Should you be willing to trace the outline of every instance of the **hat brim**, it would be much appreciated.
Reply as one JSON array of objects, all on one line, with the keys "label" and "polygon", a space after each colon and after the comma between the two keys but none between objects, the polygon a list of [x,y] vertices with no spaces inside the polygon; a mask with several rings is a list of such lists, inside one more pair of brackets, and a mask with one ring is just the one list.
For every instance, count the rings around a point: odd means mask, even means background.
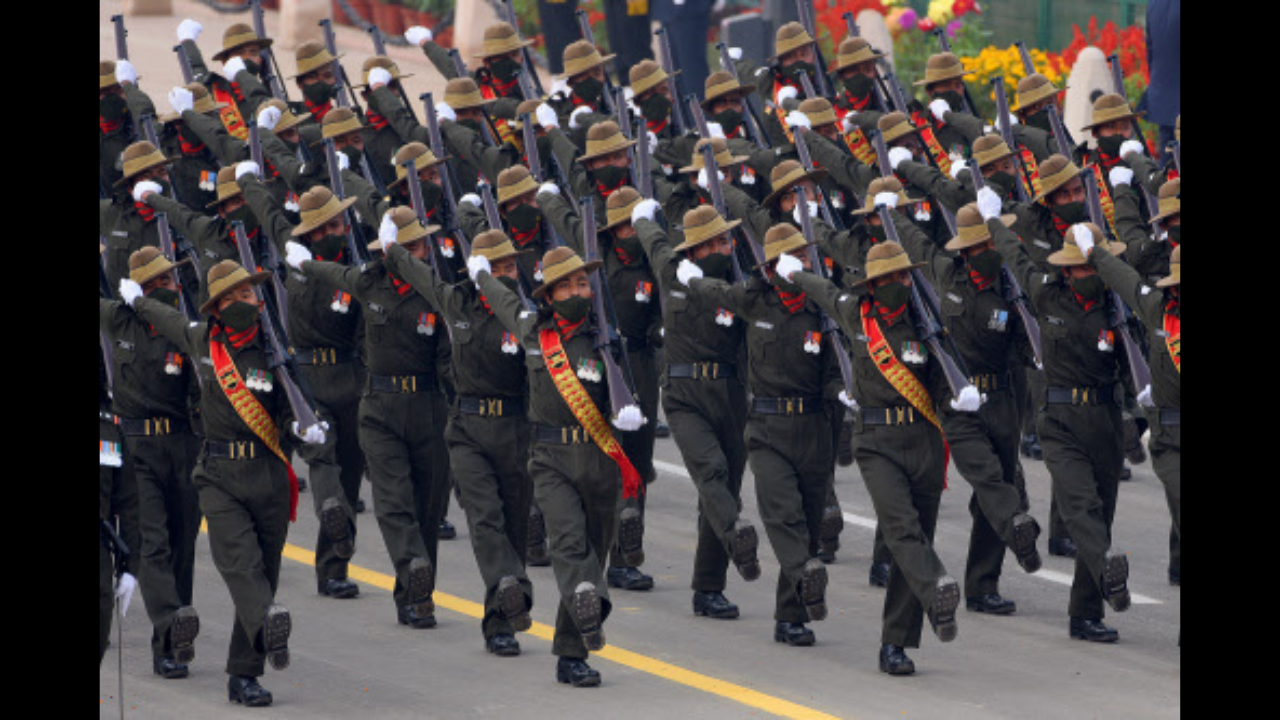
[{"label": "hat brim", "polygon": [[1179,215],[1181,211],[1179,206],[1179,208],[1166,212],[1160,213],[1150,218],[1149,224],[1154,224],[1175,215]]},{"label": "hat brim", "polygon": [[[162,124],[167,124],[181,119],[181,114],[172,112],[157,116],[157,120]],[[215,101],[213,107],[202,112],[202,114],[206,114],[218,111],[230,106],[227,102]]]},{"label": "hat brim", "polygon": [[898,268],[867,277],[857,281],[849,285],[850,289],[867,285],[871,281],[888,275],[895,272],[904,271],[908,271],[924,267],[929,263],[925,262],[916,262],[902,268]]},{"label": "hat brim", "polygon": [[[1092,170],[1095,164],[1089,164],[1079,169],[1079,172],[1072,176],[1067,178],[1057,185],[1052,188],[1043,188],[1041,193],[1032,199],[1030,202],[1034,203],[1046,200],[1048,196],[1061,189],[1066,183],[1070,181],[1071,177],[1080,177],[1085,170]],[[1043,173],[1040,179],[1044,180]]]},{"label": "hat brim", "polygon": [[815,241],[812,242],[805,242],[802,244],[792,248],[790,248],[780,253],[776,256],[754,266],[753,269],[762,269],[776,262],[784,254],[789,254],[798,250],[805,249],[811,247],[815,247],[819,244]]},{"label": "hat brim", "polygon": [[540,299],[556,284],[564,280],[569,276],[579,271],[583,271],[589,274],[604,265],[602,260],[594,260],[587,262],[582,266],[553,281],[545,282],[532,292],[532,297],[536,299]]},{"label": "hat brim", "polygon": [[738,85],[738,87],[729,89],[720,93],[706,97],[700,104],[705,111],[710,111],[711,104],[718,100],[727,98],[737,93],[739,99],[745,98],[756,92],[755,87]]},{"label": "hat brim", "polygon": [[532,40],[523,40],[518,42],[516,46],[512,48],[504,50],[487,53],[482,51],[473,55],[473,58],[481,60],[502,55],[521,50],[528,47],[532,47],[536,43]]},{"label": "hat brim", "polygon": [[154,279],[166,273],[175,271],[178,267],[192,263],[191,257],[187,257],[173,263],[166,267],[134,281],[141,286]]},{"label": "hat brim", "polygon": [[217,62],[224,62],[229,55],[239,49],[251,45],[257,45],[261,48],[270,48],[274,41],[272,38],[254,38],[223,49],[211,56],[212,59]]},{"label": "hat brim", "polygon": [[291,237],[300,237],[310,232],[319,227],[349,208],[356,202],[356,197],[350,197],[338,202],[338,207],[335,211],[309,223],[301,224],[291,232]]},{"label": "hat brim", "polygon": [[113,183],[113,187],[122,187],[134,177],[141,173],[156,167],[163,165],[172,164],[178,160],[168,157],[163,157],[158,161],[137,169],[131,174],[123,177]]},{"label": "hat brim", "polygon": [[673,252],[679,252],[688,250],[703,244],[731,231],[742,224],[742,220],[737,219],[728,221],[721,231],[696,242],[689,242],[687,239],[673,249]]},{"label": "hat brim", "polygon": [[[392,81],[402,80],[406,78],[412,77],[415,75],[412,73],[404,73],[396,76],[392,78]],[[369,83],[365,82],[365,83],[356,84],[351,86],[352,89],[362,89],[369,86]]]},{"label": "hat brim", "polygon": [[[286,80],[290,80],[316,72],[324,65],[318,65],[303,73],[298,73],[285,78]],[[335,62],[344,57],[344,54],[337,54],[330,62]]]},{"label": "hat brim", "polygon": [[[1090,264],[1088,258],[1083,256],[1081,261],[1068,260],[1065,249],[1061,249],[1048,256],[1047,261],[1050,264],[1057,267],[1076,267]],[[1110,241],[1104,249],[1110,252],[1112,255],[1117,257],[1123,254],[1127,248],[1127,244],[1120,241]]]},{"label": "hat brim", "polygon": [[624,150],[627,150],[639,143],[635,140],[631,140],[623,143],[616,147],[611,148],[588,155],[584,155],[578,158],[578,162],[583,162]]},{"label": "hat brim", "polygon": [[553,76],[555,80],[567,80],[572,77],[582,74],[593,69],[604,65],[616,58],[617,54],[611,54],[601,57],[599,61],[583,68],[578,69],[574,72]]},{"label": "hat brim", "polygon": [[857,60],[841,65],[838,64],[829,70],[829,74],[833,75],[844,69],[867,62],[877,60],[881,58],[887,57],[887,54],[879,52],[870,47],[871,57]]},{"label": "hat brim", "polygon": [[958,78],[963,78],[969,76],[976,75],[977,71],[964,71],[957,74],[952,74],[944,77],[938,78],[921,80],[913,83],[913,86],[924,86],[939,83]]},{"label": "hat brim", "polygon": [[[989,233],[988,237],[978,240],[964,240],[958,235],[954,237],[945,244],[944,249],[951,251],[956,251],[975,246],[995,239]],[[1005,214],[998,217],[1004,227],[1011,227],[1017,220],[1017,216],[1013,214]]]},{"label": "hat brim", "polygon": [[198,310],[200,315],[209,314],[220,299],[238,287],[246,283],[254,285],[259,285],[271,277],[271,271],[262,271],[251,274],[243,280],[225,288],[216,295],[211,296]]},{"label": "hat brim", "polygon": [[1026,106],[1041,102],[1046,99],[1054,97],[1066,91],[1071,86],[1065,85],[1060,89],[1053,92],[1046,93],[1025,103],[1019,103],[1009,111],[1013,113],[1019,113],[1023,111]]},{"label": "hat brim", "polygon": [[[439,232],[443,228],[438,225],[427,225],[424,229],[424,234],[420,237],[414,239],[406,243],[395,243],[402,246],[415,242],[429,240],[431,235]],[[383,252],[382,248],[382,244],[380,240],[375,240],[367,244],[367,249],[371,252],[375,252],[379,253]]]},{"label": "hat brim", "polygon": [[765,207],[771,206],[785,193],[793,189],[798,184],[806,180],[811,180],[816,184],[827,178],[827,171],[822,168],[816,168],[790,181],[781,188],[773,191],[764,199],[763,204]]},{"label": "hat brim", "polygon": [[[721,169],[735,165],[742,164],[748,162],[751,158],[744,156],[731,156],[728,162],[721,164],[717,161],[717,167]],[[704,169],[690,165],[679,169],[677,173],[696,173]]]},{"label": "hat brim", "polygon": [[213,209],[219,206],[223,203],[234,198],[243,196],[243,192],[238,185],[235,192],[225,197],[216,200],[206,205],[206,209]]},{"label": "hat brim", "polygon": [[1145,113],[1131,110],[1128,114],[1122,115],[1097,122],[1092,122],[1089,124],[1081,126],[1081,130],[1091,130],[1096,127],[1113,122],[1130,119],[1139,120]]},{"label": "hat brim", "polygon": [[[415,169],[419,170],[440,165],[450,159],[450,156],[446,156],[442,158],[438,158],[433,162],[422,165],[415,165]],[[406,180],[407,180],[408,176],[407,174],[387,184],[387,189],[395,188]]]}]

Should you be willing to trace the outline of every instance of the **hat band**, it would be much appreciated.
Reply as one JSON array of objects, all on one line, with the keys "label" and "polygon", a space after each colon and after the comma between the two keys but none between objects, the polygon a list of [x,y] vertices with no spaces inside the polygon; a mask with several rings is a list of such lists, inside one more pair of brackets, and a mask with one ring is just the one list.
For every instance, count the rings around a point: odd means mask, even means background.
[{"label": "hat band", "polygon": [[660,67],[655,72],[632,83],[632,88],[635,95],[641,94],[657,86],[670,78]]},{"label": "hat band", "polygon": [[585,268],[586,264],[581,258],[574,254],[574,255],[552,266],[543,268],[544,284],[548,289],[557,282],[572,274],[578,270]]},{"label": "hat band", "polygon": [[135,282],[141,283],[144,279],[150,279],[167,271],[175,266],[163,255],[157,255],[154,259],[142,266],[130,270],[130,279]]},{"label": "hat band", "polygon": [[220,203],[228,199],[242,194],[241,189],[235,181],[227,183],[222,183],[217,185],[217,202]]},{"label": "hat band", "polygon": [[866,274],[868,280],[909,268],[912,264],[904,251],[887,258],[867,262],[866,268]]},{"label": "hat band", "polygon": [[612,226],[617,223],[626,222],[630,222],[631,214],[635,207],[639,205],[643,198],[637,198],[636,200],[620,208],[614,208],[608,209],[607,213],[608,225]]},{"label": "hat band", "polygon": [[976,243],[987,240],[991,238],[989,228],[984,224],[976,225],[959,225],[957,236],[961,242],[968,243]]},{"label": "hat band", "polygon": [[568,77],[584,72],[604,63],[603,56],[597,53],[593,53],[590,55],[570,61],[565,63],[565,68],[564,75]]},{"label": "hat band", "polygon": [[838,55],[837,60],[837,69],[842,69],[849,66],[858,64],[876,59],[876,55],[869,46],[862,48],[853,54],[847,55]]},{"label": "hat band", "polygon": [[1159,214],[1165,216],[1181,212],[1180,211],[1180,199],[1176,198],[1171,198],[1161,199],[1158,204]]},{"label": "hat band", "polygon": [[487,56],[492,55],[503,54],[522,49],[523,45],[519,38],[513,34],[500,38],[484,40],[482,46],[482,53]]},{"label": "hat band", "polygon": [[228,51],[249,43],[260,41],[256,33],[251,32],[233,36],[228,38],[224,38],[222,51]]},{"label": "hat band", "polygon": [[402,227],[398,228],[396,240],[397,244],[404,245],[426,237],[428,233],[421,223],[417,222],[416,216],[413,221]]},{"label": "hat band", "polygon": [[1050,176],[1042,178],[1042,191],[1041,196],[1046,197],[1074,177],[1078,176],[1081,170],[1070,163],[1060,171]]},{"label": "hat band", "polygon": [[1100,125],[1134,115],[1127,103],[1123,105],[1115,108],[1109,108],[1099,112],[1095,112],[1091,124],[1093,126]]},{"label": "hat band", "polygon": [[499,204],[504,203],[511,199],[516,198],[531,192],[537,191],[540,186],[530,175],[525,175],[521,180],[513,185],[503,186],[499,186],[497,195]]},{"label": "hat band", "polygon": [[326,220],[339,212],[340,202],[336,196],[331,195],[329,200],[322,206],[313,210],[303,210],[301,214],[302,226],[318,226],[322,220]]},{"label": "hat band", "polygon": [[883,132],[885,142],[890,142],[917,130],[910,122],[904,121]]},{"label": "hat band", "polygon": [[811,127],[817,127],[837,122],[836,116],[833,110],[826,110],[813,114],[805,113],[810,122]]},{"label": "hat band", "polygon": [[251,279],[250,275],[243,267],[237,266],[230,274],[214,280],[209,283],[209,292],[210,302],[236,286]]},{"label": "hat band", "polygon": [[725,233],[730,230],[729,224],[718,213],[710,221],[702,225],[684,228],[685,244],[691,246],[701,243]]},{"label": "hat band", "polygon": [[977,161],[980,168],[984,167],[998,160],[1013,154],[1007,145],[1003,141],[988,150],[973,155]]},{"label": "hat band", "polygon": [[773,243],[766,245],[765,250],[766,262],[770,262],[778,258],[784,254],[805,246],[806,242],[803,236],[797,233],[778,240]]},{"label": "hat band", "polygon": [[599,141],[588,141],[586,156],[592,157],[612,152],[623,149],[628,142],[622,134],[619,132],[614,135]]},{"label": "hat band", "polygon": [[164,164],[166,158],[157,150],[149,154],[140,158],[136,158],[125,163],[123,169],[123,176],[130,177],[157,165]]},{"label": "hat band", "polygon": [[358,118],[352,117],[350,120],[332,123],[322,127],[322,138],[325,140],[338,137],[351,132],[359,131],[362,127]]},{"label": "hat band", "polygon": [[473,245],[472,250],[473,254],[477,254],[492,261],[516,255],[518,252],[510,240],[506,240],[495,246],[482,248]]}]

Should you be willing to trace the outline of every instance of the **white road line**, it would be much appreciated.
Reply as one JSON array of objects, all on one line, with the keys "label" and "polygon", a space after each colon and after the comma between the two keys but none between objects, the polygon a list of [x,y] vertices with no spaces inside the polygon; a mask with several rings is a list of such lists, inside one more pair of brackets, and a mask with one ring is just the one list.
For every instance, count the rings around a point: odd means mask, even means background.
[{"label": "white road line", "polygon": [[[1042,568],[1031,576],[1069,587],[1073,584],[1073,575]],[[653,465],[658,470],[687,479],[691,479],[685,466],[654,459]],[[872,530],[876,528],[877,524],[875,519],[861,516],[846,511],[842,513],[844,520],[848,523]],[[1131,602],[1135,604],[1154,605],[1164,604],[1160,600],[1136,593],[1131,592]]]}]

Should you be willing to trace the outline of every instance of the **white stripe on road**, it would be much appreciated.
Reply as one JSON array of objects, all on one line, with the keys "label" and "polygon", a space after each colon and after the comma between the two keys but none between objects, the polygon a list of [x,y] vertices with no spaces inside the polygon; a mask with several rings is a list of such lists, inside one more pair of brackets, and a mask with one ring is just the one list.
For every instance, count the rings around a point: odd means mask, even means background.
[{"label": "white stripe on road", "polygon": [[[1073,584],[1073,575],[1042,568],[1031,576],[1069,587]],[[654,459],[653,463],[654,467],[664,472],[691,480],[687,470],[684,466]],[[851,524],[872,530],[877,526],[876,520],[845,511],[842,514],[845,521]],[[1156,605],[1164,603],[1158,599],[1131,592],[1131,602],[1135,604]]]}]

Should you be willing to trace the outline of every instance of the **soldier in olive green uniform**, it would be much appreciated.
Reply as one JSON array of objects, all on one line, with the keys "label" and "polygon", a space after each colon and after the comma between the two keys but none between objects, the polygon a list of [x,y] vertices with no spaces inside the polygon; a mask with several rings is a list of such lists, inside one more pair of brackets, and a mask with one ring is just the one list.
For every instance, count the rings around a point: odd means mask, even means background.
[{"label": "soldier in olive green uniform", "polygon": [[[822,340],[822,316],[800,288],[774,277],[771,283],[754,276],[743,285],[730,285],[721,279],[705,278],[697,266],[687,261],[678,276],[701,302],[728,310],[746,320],[750,386],[753,396],[745,437],[762,520],[781,567],[777,584],[774,640],[796,646],[814,645],[815,637],[804,623],[826,619],[827,569],[818,558],[820,527],[833,472],[830,424],[824,401],[839,384],[836,362],[830,345]],[[803,252],[809,245],[791,225],[777,225],[768,231],[765,242],[766,266],[785,253]],[[727,232],[740,223],[736,220],[719,226],[715,233]]]},{"label": "soldier in olive green uniform", "polygon": [[847,134],[852,134],[856,129],[863,133],[861,141],[868,140],[867,133],[876,128],[876,123],[885,110],[877,96],[876,88],[880,78],[877,60],[886,56],[874,50],[865,38],[854,36],[843,39],[837,49],[837,60],[830,68],[835,93],[834,104],[836,112],[842,121],[841,129]]},{"label": "soldier in olive green uniform", "polygon": [[[161,115],[157,119],[161,125],[156,129],[162,150],[171,156],[173,163],[170,171],[171,179],[177,198],[188,208],[196,212],[205,212],[216,199],[215,177],[220,166],[214,151],[193,129],[188,127],[179,108],[207,118],[221,127],[218,113],[226,104],[214,101],[204,85],[194,82],[179,88],[175,88],[169,102],[174,112]],[[189,93],[190,108],[186,106],[187,96],[176,97],[179,90]]]},{"label": "soldier in olive green uniform", "polygon": [[[868,251],[865,281],[871,293],[859,298],[814,275],[798,272],[799,264],[788,262],[778,269],[837,319],[851,339],[856,402],[847,402],[858,417],[854,438],[855,457],[876,511],[877,521],[893,559],[885,599],[879,663],[881,672],[898,675],[914,673],[914,665],[903,649],[918,647],[925,608],[935,633],[943,643],[953,640],[957,632],[954,613],[959,601],[960,587],[947,573],[932,544],[945,476],[947,459],[945,442],[934,407],[949,394],[940,359],[926,346],[907,302],[911,294],[909,271],[924,263],[912,264],[900,244],[887,240]],[[977,392],[970,387],[951,403],[952,409],[975,412],[981,402]]]},{"label": "soldier in olive green uniform", "polygon": [[108,282],[113,288],[128,275],[128,259],[133,252],[145,246],[159,247],[159,238],[154,209],[132,195],[135,187],[146,180],[156,182],[162,190],[169,181],[167,164],[171,161],[149,142],[139,141],[128,146],[121,155],[123,175],[113,186],[113,196],[100,199],[99,214],[100,235],[105,239],[106,249],[103,254],[104,267]]},{"label": "soldier in olive green uniform", "polygon": [[[385,264],[427,298],[452,328],[454,381],[457,392],[445,434],[461,505],[466,513],[472,546],[485,588],[485,612],[481,623],[487,651],[500,656],[518,656],[521,648],[513,633],[530,628],[533,591],[524,564],[530,503],[533,491],[527,468],[530,429],[526,418],[527,386],[524,352],[515,336],[495,317],[487,298],[468,282],[450,286],[433,269],[397,244],[388,245]],[[505,286],[517,287],[517,251],[502,231],[490,230],[476,237],[471,253],[487,258]]]},{"label": "soldier in olive green uniform", "polygon": [[100,421],[99,512],[100,526],[99,621],[100,651],[100,666],[108,644],[114,608],[115,577],[117,572],[125,573],[128,557],[115,545],[102,525],[108,525],[115,529],[115,514],[112,509],[112,488],[119,483],[123,461],[123,444],[116,416],[110,412],[111,398],[111,375],[104,355],[100,351]]},{"label": "soldier in olive green uniform", "polygon": [[[250,274],[233,261],[225,260],[208,270],[209,300],[200,307],[201,313],[213,313],[209,320],[191,324],[174,306],[141,296],[141,288],[127,279],[121,283],[121,295],[141,316],[189,357],[200,374],[204,443],[193,477],[201,509],[206,516],[212,557],[232,597],[236,609],[227,666],[229,699],[251,705],[270,704],[272,697],[257,681],[268,659],[276,670],[289,665],[290,612],[275,602],[283,548],[297,500],[296,480],[275,439],[291,413],[280,382],[272,382],[271,361],[266,350],[270,343],[259,321],[259,306],[251,286],[267,280],[269,272]],[[256,403],[261,408],[261,427],[250,427],[227,393],[236,394],[238,403]],[[323,442],[323,430],[318,425],[308,429],[306,442]],[[228,363],[226,370],[216,370],[220,357]]]},{"label": "soldier in olive green uniform", "polygon": [[[1102,231],[1089,223],[1070,226],[1062,249],[1047,258],[1056,271],[1042,273],[1019,238],[991,218],[1000,211],[979,205],[995,238],[997,246],[1037,310],[1041,321],[1047,386],[1044,407],[1037,424],[1058,505],[1078,552],[1069,608],[1071,637],[1113,643],[1119,634],[1102,623],[1104,599],[1119,613],[1129,607],[1127,556],[1111,547],[1111,524],[1114,517],[1120,472],[1123,462],[1121,414],[1122,386],[1127,368],[1121,339],[1112,324],[1113,300],[1072,239],[1072,233],[1087,232],[1103,243]],[[1123,243],[1113,243],[1103,248],[1115,255],[1124,252]]]},{"label": "soldier in olive green uniform", "polygon": [[[711,204],[712,198],[709,192],[708,179],[704,172],[705,164],[703,147],[712,146],[721,188],[726,200],[726,209],[733,213],[735,207],[755,206],[760,200],[760,193],[752,194],[752,188],[757,185],[767,192],[762,183],[757,182],[757,173],[750,169],[754,154],[737,154],[729,149],[729,142],[722,138],[699,139],[688,156],[688,164],[676,169],[673,182],[663,181],[655,185],[655,193],[668,217],[679,218],[699,206]],[[758,230],[755,237],[762,237],[769,225]],[[673,240],[679,238],[679,232],[674,230]],[[730,195],[735,196],[735,202],[730,202]],[[750,178],[750,184],[742,184]],[[773,153],[764,153],[771,158]]]},{"label": "soldier in olive green uniform", "polygon": [[[365,327],[365,356],[368,372],[358,412],[358,432],[372,484],[375,514],[397,574],[393,593],[398,622],[417,628],[436,626],[432,596],[434,589],[438,534],[448,499],[449,487],[448,460],[443,438],[447,407],[438,382],[438,368],[447,364],[449,349],[445,330],[435,307],[378,259],[357,267],[312,259],[312,254],[296,242],[288,245],[285,261],[311,279],[347,293],[360,300]],[[403,207],[390,211],[398,230],[397,243],[415,243],[417,252],[424,252],[423,239],[440,227],[423,227],[410,208]],[[340,202],[331,194],[325,205],[315,210],[317,217],[334,217],[353,202],[352,197]]]},{"label": "soldier in olive green uniform", "polygon": [[[610,378],[603,368],[602,352],[611,352],[596,335],[609,329],[596,325],[589,310],[592,294],[588,274],[602,265],[600,261],[585,263],[568,248],[556,248],[543,257],[544,282],[533,294],[546,302],[538,311],[529,311],[508,287],[488,273],[488,259],[474,254],[469,262],[469,271],[502,324],[519,339],[525,350],[530,392],[530,417],[533,433],[528,467],[538,504],[546,516],[552,563],[560,596],[552,652],[558,656],[557,681],[577,686],[598,686],[601,675],[585,663],[589,650],[600,650],[605,644],[603,625],[612,608],[603,570],[616,534],[635,532],[636,527],[618,526],[619,489],[624,495],[642,491],[639,475],[626,459],[603,418],[610,415]],[[637,406],[620,407],[612,422],[618,430],[635,431],[645,422]],[[559,388],[575,386],[581,406],[570,406]]]},{"label": "soldier in olive green uniform", "polygon": [[[137,484],[141,548],[131,548],[135,554],[144,600],[153,626],[152,647],[154,673],[167,678],[186,677],[193,654],[192,643],[199,629],[199,620],[192,605],[196,540],[201,520],[199,502],[191,480],[199,445],[189,421],[189,401],[194,382],[192,362],[173,343],[157,333],[123,302],[100,299],[100,326],[112,344],[113,411],[127,447]],[[152,298],[176,307],[179,299],[173,265],[155,248],[142,248],[130,257],[130,277]]]},{"label": "soldier in olive green uniform", "polygon": [[204,62],[202,54],[195,42],[202,31],[202,24],[187,18],[177,28],[177,38],[190,63],[194,80],[207,88],[209,93],[227,108],[221,115],[221,122],[229,133],[243,140],[247,138],[246,120],[255,116],[260,105],[272,97],[270,90],[263,85],[259,76],[262,50],[274,44],[272,38],[259,38],[250,25],[235,22],[224,31],[221,49],[211,57],[214,61],[223,63],[222,73],[210,71]]},{"label": "soldier in olive green uniform", "polygon": [[964,78],[974,72],[965,70],[964,65],[957,56],[949,52],[943,52],[930,56],[926,64],[924,78],[913,85],[925,87],[925,92],[932,98],[926,115],[934,136],[942,151],[954,161],[969,157],[970,145],[981,133],[981,128],[953,124],[946,119],[941,105],[934,105],[939,100],[943,100],[950,111],[963,114],[965,103],[965,91]]},{"label": "soldier in olive green uniform", "polygon": [[[533,41],[521,39],[516,29],[506,22],[498,22],[486,27],[483,37],[482,51],[474,56],[483,66],[469,72],[469,78],[479,85],[485,97],[499,100],[493,108],[496,117],[510,119],[515,117],[514,110],[521,99],[516,73],[524,64],[523,48],[533,45]],[[449,50],[433,42],[432,31],[420,26],[412,26],[405,31],[405,39],[421,47],[425,55],[446,80],[452,80],[460,77]]]},{"label": "soldier in olive green uniform", "polygon": [[137,72],[127,60],[113,61],[100,61],[100,108],[99,161],[100,187],[103,198],[111,196],[117,183],[122,179],[122,153],[141,133],[140,118],[149,115],[154,116],[156,111],[151,99],[137,87]]}]

